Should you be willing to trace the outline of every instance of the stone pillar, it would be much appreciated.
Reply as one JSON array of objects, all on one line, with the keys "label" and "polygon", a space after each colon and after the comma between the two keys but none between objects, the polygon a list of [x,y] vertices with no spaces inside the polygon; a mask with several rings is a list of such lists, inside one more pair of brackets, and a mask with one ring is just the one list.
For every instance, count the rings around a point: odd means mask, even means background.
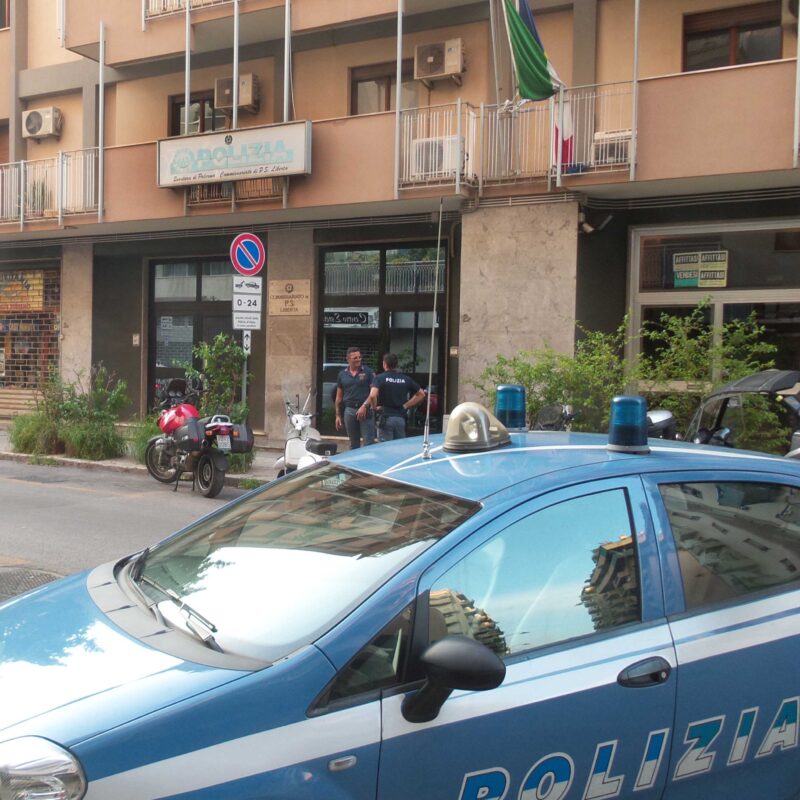
[{"label": "stone pillar", "polygon": [[310,280],[311,315],[277,317],[270,315],[266,308],[266,343],[265,384],[266,388],[264,428],[269,445],[280,447],[285,442],[286,422],[284,407],[285,399],[300,395],[301,404],[310,388],[314,388],[315,374],[316,332],[318,288],[313,229],[270,231],[268,235],[268,264],[265,278],[267,285],[265,295],[268,304],[270,282]]},{"label": "stone pillar", "polygon": [[459,401],[481,399],[470,383],[500,354],[509,357],[523,350],[538,349],[547,343],[560,352],[573,353],[575,339],[578,203],[563,203],[480,209],[463,217],[461,256],[459,358]]},{"label": "stone pillar", "polygon": [[64,245],[62,249],[61,294],[61,376],[65,381],[72,382],[82,373],[87,378],[92,367],[92,307],[93,285],[93,245],[80,245]]}]

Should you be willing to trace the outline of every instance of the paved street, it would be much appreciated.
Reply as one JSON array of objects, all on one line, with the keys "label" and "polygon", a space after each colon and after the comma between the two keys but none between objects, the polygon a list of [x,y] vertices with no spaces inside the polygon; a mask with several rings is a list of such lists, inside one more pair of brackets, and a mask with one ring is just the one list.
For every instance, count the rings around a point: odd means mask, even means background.
[{"label": "paved street", "polygon": [[182,485],[176,493],[145,475],[59,466],[41,466],[11,461],[0,461],[0,599],[40,583],[54,575],[67,575],[140,549],[243,494],[239,489],[225,487],[218,498],[209,499],[191,491],[190,484]]}]

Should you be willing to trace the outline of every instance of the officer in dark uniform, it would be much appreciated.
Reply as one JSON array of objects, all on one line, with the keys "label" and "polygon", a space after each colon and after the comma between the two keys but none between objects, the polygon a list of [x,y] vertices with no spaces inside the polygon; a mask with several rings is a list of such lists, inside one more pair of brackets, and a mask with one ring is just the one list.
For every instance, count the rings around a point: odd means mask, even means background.
[{"label": "officer in dark uniform", "polygon": [[348,367],[340,371],[337,377],[337,386],[335,400],[336,419],[335,424],[337,430],[345,429],[350,441],[350,448],[354,449],[375,443],[375,419],[372,405],[369,400],[370,388],[375,376],[374,370],[362,365],[361,351],[356,347],[350,347],[347,352]]},{"label": "officer in dark uniform", "polygon": [[394,353],[386,353],[383,357],[384,372],[374,378],[370,392],[370,403],[377,408],[378,416],[377,436],[379,442],[389,441],[406,437],[406,410],[420,404],[426,398],[423,390],[413,379],[397,370],[398,358]]}]

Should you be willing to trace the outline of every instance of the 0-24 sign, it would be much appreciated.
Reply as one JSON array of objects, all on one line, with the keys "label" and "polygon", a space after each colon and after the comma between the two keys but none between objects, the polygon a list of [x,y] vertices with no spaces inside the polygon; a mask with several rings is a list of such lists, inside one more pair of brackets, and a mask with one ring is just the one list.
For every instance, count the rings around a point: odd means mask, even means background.
[{"label": "0-24 sign", "polygon": [[233,294],[232,311],[241,311],[260,312],[262,308],[262,296],[253,294]]}]

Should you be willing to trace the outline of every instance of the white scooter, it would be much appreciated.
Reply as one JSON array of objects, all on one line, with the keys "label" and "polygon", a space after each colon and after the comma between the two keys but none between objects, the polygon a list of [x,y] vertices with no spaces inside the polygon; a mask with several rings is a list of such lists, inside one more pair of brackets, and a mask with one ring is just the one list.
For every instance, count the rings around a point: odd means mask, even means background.
[{"label": "white scooter", "polygon": [[311,395],[310,391],[301,410],[299,406],[299,395],[294,407],[290,401],[286,401],[286,414],[288,419],[287,432],[287,437],[283,456],[279,457],[274,464],[274,468],[278,470],[278,477],[302,468],[318,463],[335,454],[337,450],[337,443],[322,440],[319,431],[311,425],[313,414],[306,411]]}]

